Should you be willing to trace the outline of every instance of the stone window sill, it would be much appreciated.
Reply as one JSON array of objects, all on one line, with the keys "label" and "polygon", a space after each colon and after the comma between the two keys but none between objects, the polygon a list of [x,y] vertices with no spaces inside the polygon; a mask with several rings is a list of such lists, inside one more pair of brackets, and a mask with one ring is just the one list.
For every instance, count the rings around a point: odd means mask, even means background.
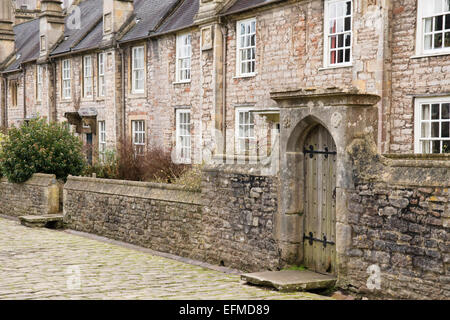
[{"label": "stone window sill", "polygon": [[352,68],[353,66],[352,62],[351,64],[344,64],[332,66],[328,66],[322,67],[318,69],[320,71],[336,69],[347,68]]},{"label": "stone window sill", "polygon": [[439,52],[433,53],[421,54],[415,55],[410,57],[410,59],[417,59],[431,57],[436,57],[441,56],[450,55],[450,51],[445,51],[447,52]]},{"label": "stone window sill", "polygon": [[171,84],[175,85],[190,84],[191,82],[191,80],[187,80],[185,81],[176,81]]},{"label": "stone window sill", "polygon": [[240,75],[234,76],[233,79],[241,79],[252,78],[257,77],[255,76],[259,73],[251,73],[253,74]]}]

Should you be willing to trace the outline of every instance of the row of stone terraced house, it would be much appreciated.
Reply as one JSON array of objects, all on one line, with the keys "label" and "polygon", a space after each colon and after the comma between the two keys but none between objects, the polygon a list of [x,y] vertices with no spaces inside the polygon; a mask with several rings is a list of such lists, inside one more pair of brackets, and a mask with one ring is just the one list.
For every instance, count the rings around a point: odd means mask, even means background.
[{"label": "row of stone terraced house", "polygon": [[[1,107],[1,125],[12,126],[37,116],[53,121],[67,121],[86,143],[98,149],[100,155],[123,139],[131,141],[139,151],[156,146],[174,151],[179,161],[191,163],[227,163],[217,170],[274,177],[277,187],[276,211],[269,228],[282,261],[289,263],[302,263],[318,271],[338,274],[340,283],[360,288],[366,287],[367,268],[374,264],[381,266],[388,292],[391,296],[414,297],[426,291],[432,297],[450,297],[449,207],[450,87],[450,0],[76,0],[62,8],[59,0],[44,0],[14,9],[9,1],[3,0],[0,15]],[[241,206],[247,208],[265,188],[255,188]],[[239,179],[228,182],[219,179],[216,192],[233,188]],[[232,166],[239,159],[248,165]]]}]

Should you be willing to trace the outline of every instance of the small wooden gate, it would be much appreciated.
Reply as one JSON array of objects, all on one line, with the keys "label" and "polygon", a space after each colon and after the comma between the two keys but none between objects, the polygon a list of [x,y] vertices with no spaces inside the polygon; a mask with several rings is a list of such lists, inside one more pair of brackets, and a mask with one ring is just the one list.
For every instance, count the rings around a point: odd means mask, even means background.
[{"label": "small wooden gate", "polygon": [[304,175],[305,181],[304,187],[305,195],[304,246],[304,263],[310,270],[322,273],[335,273],[336,237],[336,146],[332,137],[326,129],[322,125],[317,125],[309,134],[306,139],[304,147],[305,167],[305,171]]}]

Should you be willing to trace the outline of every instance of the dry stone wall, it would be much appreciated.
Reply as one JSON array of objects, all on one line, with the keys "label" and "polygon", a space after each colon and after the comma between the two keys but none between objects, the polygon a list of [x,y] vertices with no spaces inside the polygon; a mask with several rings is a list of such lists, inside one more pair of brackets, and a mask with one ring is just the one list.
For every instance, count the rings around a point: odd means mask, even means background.
[{"label": "dry stone wall", "polygon": [[12,216],[37,215],[55,214],[59,212],[60,204],[60,185],[56,179],[56,175],[38,174],[34,174],[32,178],[23,184],[16,184],[8,182],[6,178],[2,178],[0,181],[0,214]]},{"label": "dry stone wall", "polygon": [[91,233],[161,251],[189,258],[243,270],[252,271],[279,267],[278,249],[272,235],[274,213],[277,209],[277,185],[273,178],[232,173],[224,173],[213,170],[206,172],[202,193],[186,191],[177,186],[159,184],[70,177],[64,188],[64,222],[71,229]]}]

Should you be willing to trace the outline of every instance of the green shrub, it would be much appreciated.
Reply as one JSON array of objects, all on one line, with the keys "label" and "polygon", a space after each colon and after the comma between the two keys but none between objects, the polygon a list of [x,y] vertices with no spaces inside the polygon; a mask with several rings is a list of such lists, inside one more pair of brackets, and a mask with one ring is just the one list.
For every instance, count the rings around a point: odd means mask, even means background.
[{"label": "green shrub", "polygon": [[80,139],[71,134],[66,126],[62,124],[53,123],[49,124],[44,120],[35,119],[23,124],[20,128],[11,128],[8,133],[8,139],[4,142],[0,155],[0,164],[1,170],[9,181],[19,183],[24,182],[30,178],[35,173],[42,173],[55,174],[58,179],[66,179],[68,175],[79,175],[84,171],[85,165],[85,160],[82,150],[82,143]]},{"label": "green shrub", "polygon": [[95,173],[97,178],[108,179],[119,179],[118,166],[118,162],[115,151],[107,151],[104,156],[104,161],[99,161],[92,165],[87,168],[84,175],[91,176]]}]

